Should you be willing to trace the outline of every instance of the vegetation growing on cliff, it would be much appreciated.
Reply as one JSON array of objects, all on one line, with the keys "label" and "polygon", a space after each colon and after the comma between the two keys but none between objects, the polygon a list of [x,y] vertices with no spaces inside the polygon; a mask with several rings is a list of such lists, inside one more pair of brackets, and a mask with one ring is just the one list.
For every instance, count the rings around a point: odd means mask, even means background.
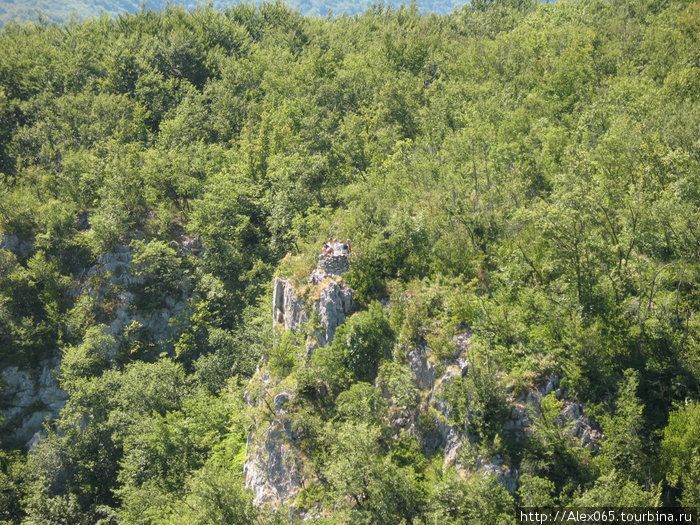
[{"label": "vegetation growing on cliff", "polygon": [[[360,17],[305,18],[279,4],[187,11],[177,8],[60,26],[8,25],[0,35],[0,231],[0,360],[27,366],[55,353],[62,356],[60,382],[70,396],[55,428],[28,455],[10,439],[13,422],[7,420],[0,472],[0,518],[10,523],[246,523],[287,519],[254,509],[242,481],[246,434],[257,416],[243,401],[243,391],[261,356],[273,356],[275,372],[298,390],[289,414],[316,482],[303,490],[300,502],[325,508],[330,522],[509,523],[516,504],[671,504],[698,505],[697,431],[700,421],[700,235],[700,3],[680,0],[582,0],[543,5],[535,1],[497,0],[466,6],[447,16],[422,15],[414,8],[373,7]],[[273,345],[268,302],[271,278],[288,251],[306,263],[329,235],[352,238],[352,269],[345,277],[362,309],[339,329],[336,341],[306,361],[288,358],[299,343],[288,337]],[[426,342],[438,367],[453,353],[453,335],[470,329],[473,372],[448,390],[454,423],[474,435],[472,458],[500,454],[521,471],[519,489],[511,496],[494,477],[461,477],[413,438],[392,428],[390,419],[421,404],[402,360],[406,348]],[[554,376],[561,377],[561,389],[584,404],[607,438],[599,452],[585,449],[555,422],[560,401],[547,396],[529,439],[515,443],[500,430],[514,396]],[[114,251],[129,246],[129,269],[113,263]],[[138,315],[166,316],[160,325],[136,320]],[[284,270],[299,278],[290,256]]]}]

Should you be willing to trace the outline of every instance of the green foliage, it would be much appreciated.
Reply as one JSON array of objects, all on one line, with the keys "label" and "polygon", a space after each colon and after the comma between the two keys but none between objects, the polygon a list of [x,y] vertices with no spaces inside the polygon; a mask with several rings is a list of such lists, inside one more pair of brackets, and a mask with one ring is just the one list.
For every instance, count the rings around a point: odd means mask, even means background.
[{"label": "green foliage", "polygon": [[284,333],[268,352],[267,360],[270,371],[280,378],[286,377],[292,370],[296,364],[299,356],[303,351],[300,346],[298,339],[294,333],[288,331]]},{"label": "green foliage", "polygon": [[240,475],[228,467],[206,466],[195,473],[188,485],[188,494],[182,503],[178,503],[174,514],[168,517],[169,523],[188,524],[196,524],[225,523],[235,525],[244,525],[255,522],[259,512],[252,506],[252,498],[242,485]]},{"label": "green foliage", "polygon": [[104,369],[108,367],[116,351],[116,343],[113,337],[105,333],[106,326],[98,325],[88,328],[80,345],[64,348],[61,363],[61,382],[66,385],[77,382],[81,379],[99,376]]},{"label": "green foliage", "polygon": [[610,473],[598,479],[593,487],[575,499],[573,504],[578,506],[593,507],[608,507],[612,506],[631,507],[656,507],[660,505],[661,488],[658,484],[646,490],[641,486],[632,481],[626,481],[627,475],[612,470]]},{"label": "green foliage", "polygon": [[43,250],[39,250],[26,260],[26,266],[18,263],[17,257],[11,253],[3,252],[2,276],[0,276],[0,303],[4,306],[0,312],[0,321],[3,326],[3,333],[7,346],[0,355],[7,361],[32,364],[47,356],[49,352],[63,341],[66,336],[66,331],[61,311],[65,310],[67,301],[66,293],[71,283],[71,279],[61,274],[58,262],[47,255]]},{"label": "green foliage", "polygon": [[338,415],[341,419],[356,422],[366,422],[375,420],[380,412],[379,408],[380,400],[378,399],[377,392],[371,383],[357,382],[348,389],[340,393],[335,402]]},{"label": "green foliage", "polygon": [[247,305],[255,296],[257,291],[255,284],[269,279],[271,272],[266,263],[270,254],[264,240],[268,237],[265,215],[265,203],[261,188],[255,181],[240,175],[225,172],[211,180],[206,189],[206,193],[192,204],[192,216],[189,226],[192,232],[202,237],[204,248],[204,267],[222,279],[228,290],[235,294],[237,299]]},{"label": "green foliage", "polygon": [[569,431],[571,423],[566,420],[562,414],[562,402],[558,401],[553,392],[541,399],[540,413],[533,423],[531,432],[529,432],[530,443],[522,463],[523,473],[552,481],[561,503],[568,502],[571,495],[580,486],[590,483],[595,476],[596,472],[592,464],[590,452],[582,448],[579,442]]},{"label": "green foliage", "polygon": [[242,427],[237,417],[242,408],[239,393],[234,390],[217,397],[201,392],[184,400],[181,410],[169,412],[163,416],[156,414],[134,425],[124,440],[124,453],[118,478],[120,485],[118,495],[125,501],[121,511],[128,521],[138,520],[143,511],[153,506],[149,492],[155,490],[163,494],[178,494],[183,490],[189,474],[203,466],[213,447],[219,444],[227,433],[237,437],[240,447],[243,439]]},{"label": "green foliage", "polygon": [[368,303],[373,299],[381,298],[386,293],[386,280],[397,277],[406,280],[418,277],[424,274],[426,270],[424,254],[428,247],[427,233],[421,219],[397,214],[389,220],[386,229],[369,238],[354,253],[352,270],[344,277],[356,291],[357,300]]},{"label": "green foliage", "polygon": [[444,397],[452,409],[451,418],[454,424],[486,445],[492,442],[501,431],[504,422],[509,413],[504,390],[495,376],[495,373],[488,360],[480,361],[475,360],[471,364],[466,378],[458,377],[450,379],[448,383],[444,385]]},{"label": "green foliage", "polygon": [[[268,312],[269,308],[267,301],[264,300],[245,309],[242,314],[243,320],[234,331],[208,326],[207,348],[194,362],[195,377],[197,382],[213,393],[223,388],[231,377],[238,375],[242,380],[253,375],[259,360],[267,348],[271,347],[272,335],[272,328],[269,322]],[[226,297],[222,289],[217,287],[219,294],[212,290],[206,295],[206,304],[212,309],[216,308]],[[209,319],[206,324],[212,323]]]},{"label": "green foliage", "polygon": [[698,460],[698,454],[700,447],[699,431],[700,427],[700,403],[692,402],[677,409],[670,414],[668,425],[663,430],[663,438],[661,443],[662,457],[665,463],[666,475],[668,481],[673,487],[684,487],[681,503],[685,506],[697,505],[700,498],[698,491],[698,480],[700,480],[700,466]]},{"label": "green foliage", "polygon": [[0,213],[2,228],[2,232],[7,235],[16,235],[23,238],[29,237],[36,227],[36,216],[34,212],[40,205],[39,199],[27,189],[18,188],[10,192],[7,188],[3,188],[4,191],[0,195]]},{"label": "green foliage", "polygon": [[522,506],[533,507],[539,507],[554,506],[554,501],[553,495],[555,491],[554,483],[547,479],[527,474],[523,474],[519,480],[518,494]]},{"label": "green foliage", "polygon": [[413,374],[407,366],[399,364],[393,361],[386,361],[380,368],[376,381],[378,391],[383,396],[391,403],[392,407],[398,410],[410,410],[416,407],[420,399],[418,390],[414,384]]},{"label": "green foliage", "polygon": [[165,305],[165,298],[170,297],[177,300],[182,283],[181,263],[174,248],[162,241],[152,241],[147,243],[142,241],[133,241],[131,245],[133,250],[131,272],[140,282],[136,290],[139,295],[138,304],[144,311]]},{"label": "green foliage", "polygon": [[[442,457],[390,425],[409,412],[421,435],[439,436],[443,418],[430,404],[446,403],[453,426],[474,440],[459,453],[464,464],[496,452],[521,473],[520,501],[536,503],[657,503],[698,504],[696,409],[699,394],[700,225],[698,2],[542,2],[502,0],[471,2],[448,15],[422,15],[418,4],[395,9],[378,4],[359,16],[303,17],[281,3],[151,11],[125,1],[118,5],[135,13],[60,24],[6,24],[0,35],[0,340],[2,366],[30,367],[61,352],[60,381],[70,396],[53,430],[22,460],[12,454],[2,463],[3,519],[35,523],[191,523],[282,520],[286,514],[257,516],[243,487],[241,413],[259,416],[228,383],[245,384],[262,357],[296,394],[286,413],[302,458],[306,501],[321,504],[330,522],[511,522],[513,500],[496,480],[443,468]],[[345,276],[361,312],[347,319],[330,347],[316,349],[307,361],[285,342],[273,348],[268,282],[276,272],[304,284],[326,237],[352,238],[351,270]],[[455,335],[470,365],[466,377],[442,381],[440,397],[418,396],[404,356],[414,345],[427,345],[439,378],[456,352]],[[553,374],[560,376],[559,392],[528,411],[533,423],[522,440],[509,439],[501,427],[512,402]],[[584,451],[562,414],[563,398],[578,401],[606,433],[599,452]],[[110,263],[133,240],[132,289]],[[3,3],[0,20],[26,10],[16,1]],[[333,13],[366,8],[364,3],[335,3]],[[303,11],[322,14],[318,3],[304,3]],[[264,393],[257,380],[249,391],[254,400]],[[453,2],[429,3],[447,13]]]},{"label": "green foliage", "polygon": [[389,357],[393,339],[393,332],[383,310],[382,305],[378,302],[373,302],[367,311],[358,313],[353,316],[337,330],[333,344],[334,351],[340,352],[343,356],[345,364],[358,381],[372,381],[376,375],[380,361]]},{"label": "green foliage", "polygon": [[347,364],[346,356],[338,349],[336,344],[329,347],[323,347],[316,349],[310,359],[309,366],[303,367],[297,373],[298,390],[302,394],[331,403],[339,393],[347,389],[353,381],[353,375]]},{"label": "green foliage", "polygon": [[472,476],[465,481],[452,469],[446,469],[431,486],[430,503],[430,509],[426,514],[425,524],[437,522],[455,524],[464,522],[483,524],[492,523],[503,525],[514,523],[513,500],[495,476],[486,476],[476,475]]},{"label": "green foliage", "polygon": [[648,459],[644,456],[643,429],[643,407],[637,397],[637,391],[639,383],[639,373],[631,369],[627,369],[620,387],[615,414],[611,417],[604,418],[603,427],[606,437],[598,460],[602,471],[607,472],[615,470],[626,475],[630,479],[642,482],[648,480]]},{"label": "green foliage", "polygon": [[[323,438],[330,448],[328,464],[324,470],[324,474],[334,495],[340,497],[340,511],[355,522],[362,523],[386,519],[392,522],[408,519],[413,515],[421,502],[417,484],[411,469],[398,467],[392,463],[389,457],[381,455],[378,442],[379,429],[366,423],[356,423],[348,422],[335,427],[331,427]],[[348,496],[355,506],[350,508],[341,499]]]},{"label": "green foliage", "polygon": [[21,484],[24,474],[25,463],[23,457],[16,451],[3,451],[0,454],[0,519],[6,523],[17,523],[21,520],[23,513],[20,502],[23,495]]}]

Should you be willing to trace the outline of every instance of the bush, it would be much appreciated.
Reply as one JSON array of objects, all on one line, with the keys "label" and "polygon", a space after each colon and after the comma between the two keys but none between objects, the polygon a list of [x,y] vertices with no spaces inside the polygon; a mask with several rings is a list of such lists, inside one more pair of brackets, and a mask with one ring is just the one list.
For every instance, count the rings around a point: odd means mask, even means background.
[{"label": "bush", "polygon": [[406,365],[399,364],[394,361],[386,361],[380,368],[379,374],[377,380],[377,386],[383,397],[387,399],[391,406],[398,410],[405,410],[414,408],[418,403],[420,399],[418,390],[413,381],[415,376]]},{"label": "bush", "polygon": [[298,346],[299,342],[293,333],[289,331],[283,334],[278,343],[274,344],[268,353],[268,364],[270,371],[279,377],[283,378],[290,374],[297,362],[297,354],[301,351]]},{"label": "bush", "polygon": [[355,299],[362,304],[386,296],[386,280],[393,278],[398,278],[404,281],[423,277],[427,271],[427,263],[428,235],[421,220],[397,214],[390,222],[384,231],[378,233],[363,247],[357,250],[352,259],[351,269],[344,277],[356,292]]},{"label": "bush", "polygon": [[467,433],[476,437],[481,441],[494,439],[501,431],[503,424],[509,413],[504,390],[495,376],[495,371],[487,365],[474,360],[471,364],[467,378],[454,378],[444,389],[444,396],[452,410],[452,416],[453,422],[461,426]]},{"label": "bush", "polygon": [[166,297],[179,295],[182,274],[181,269],[181,263],[174,248],[163,241],[134,241],[130,244],[133,248],[131,274],[142,279],[143,283],[138,286],[139,297],[138,302],[139,306],[147,310],[163,306]]},{"label": "bush", "polygon": [[368,311],[358,313],[353,316],[343,325],[339,327],[332,346],[342,352],[348,367],[357,380],[371,382],[376,375],[380,360],[390,357],[390,352],[394,339],[394,335],[389,322],[383,311],[382,305],[378,302],[373,302]]}]

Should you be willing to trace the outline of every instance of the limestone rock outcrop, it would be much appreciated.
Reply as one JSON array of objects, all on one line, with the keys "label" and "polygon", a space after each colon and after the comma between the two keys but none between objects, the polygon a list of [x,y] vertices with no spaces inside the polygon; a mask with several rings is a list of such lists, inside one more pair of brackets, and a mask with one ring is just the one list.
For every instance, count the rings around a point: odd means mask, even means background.
[{"label": "limestone rock outcrop", "polygon": [[[295,445],[295,437],[288,422],[286,405],[292,401],[293,393],[284,390],[273,395],[278,383],[267,371],[261,371],[252,380],[245,398],[250,406],[264,407],[271,419],[264,429],[248,436],[246,448],[247,457],[244,467],[245,486],[254,492],[254,504],[258,507],[269,505],[276,507],[292,504],[302,487],[302,479],[299,462],[302,455]],[[336,330],[353,311],[353,291],[339,276],[347,267],[347,258],[332,257],[331,261],[325,261],[331,256],[320,256],[318,267],[313,271],[307,283],[297,288],[290,279],[275,278],[273,285],[273,324],[282,330],[299,331],[306,322],[317,316],[318,324],[305,344],[309,353],[319,347],[329,345],[333,340]],[[251,393],[253,389],[257,391],[256,399]],[[263,401],[269,397],[271,401]]]},{"label": "limestone rock outcrop", "polygon": [[23,256],[27,255],[33,248],[33,243],[28,240],[22,240],[15,235],[7,235],[3,234],[0,238],[0,249],[6,249],[15,253],[16,255]]},{"label": "limestone rock outcrop", "polygon": [[[431,359],[431,352],[427,345],[417,345],[406,352],[407,365],[413,374],[415,386],[423,392],[424,406],[415,411],[413,422],[400,421],[402,429],[417,432],[424,447],[429,450],[444,449],[444,466],[453,465],[459,470],[476,470],[484,475],[495,474],[510,493],[515,493],[519,475],[518,470],[507,464],[507,459],[497,455],[490,458],[478,455],[473,465],[460,464],[460,450],[472,444],[472,438],[451,424],[452,410],[443,395],[447,386],[457,377],[467,377],[470,369],[467,353],[471,334],[466,331],[455,336],[457,352],[447,361],[439,364]],[[543,398],[553,392],[562,403],[562,411],[556,422],[581,441],[581,446],[592,451],[599,450],[603,435],[585,415],[583,406],[575,400],[566,399],[559,385],[559,377],[553,376],[541,386],[527,390],[515,399],[509,400],[513,407],[510,418],[504,423],[503,431],[509,433],[517,440],[525,439],[530,426],[541,411],[540,405]],[[421,424],[421,418],[430,418],[429,411],[430,407],[438,413],[438,419],[430,424]]]},{"label": "limestone rock outcrop", "polygon": [[581,446],[592,451],[599,451],[604,436],[592,423],[586,415],[582,404],[574,400],[566,399],[563,392],[559,387],[559,380],[558,376],[551,376],[545,384],[537,388],[530,389],[520,395],[517,399],[513,400],[513,407],[510,418],[504,423],[504,431],[513,434],[514,438],[518,441],[524,438],[533,421],[541,412],[541,402],[543,398],[553,392],[558,400],[562,401],[562,411],[556,423],[567,428],[569,433],[579,439]]},{"label": "limestone rock outcrop", "polygon": [[3,369],[1,375],[4,386],[5,402],[7,407],[2,415],[15,423],[14,439],[28,447],[32,445],[39,437],[43,430],[43,421],[55,419],[65,405],[67,398],[67,393],[59,387],[57,377],[60,361],[56,358],[41,361],[35,369],[25,369],[15,366],[10,366]]},{"label": "limestone rock outcrop", "polygon": [[[95,264],[86,270],[82,277],[82,285],[74,290],[74,294],[87,293],[101,303],[106,301],[107,294],[116,294],[112,315],[105,332],[117,339],[123,337],[125,329],[135,323],[149,334],[152,341],[166,341],[176,328],[170,322],[172,318],[182,314],[187,305],[184,301],[169,297],[165,299],[165,307],[146,313],[133,309],[134,291],[141,284],[141,280],[130,272],[131,248],[126,245],[118,245],[113,251],[102,255]],[[29,446],[38,440],[42,432],[44,422],[56,419],[66,402],[67,393],[59,387],[57,375],[60,368],[59,350],[57,348],[54,356],[38,363],[35,367],[27,368],[7,365],[1,372],[5,408],[2,415],[9,420],[14,440]],[[6,249],[21,253],[31,249],[31,243],[19,240],[16,236],[3,236],[0,242],[0,249]],[[114,357],[116,346],[111,350],[110,357]]]},{"label": "limestone rock outcrop", "polygon": [[328,345],[333,341],[337,327],[341,325],[352,312],[353,308],[353,301],[352,299],[353,291],[342,282],[330,281],[327,285],[321,289],[318,301],[314,301],[314,307],[320,316],[321,329],[315,333],[316,340],[319,346],[324,346]]},{"label": "limestone rock outcrop", "polygon": [[112,320],[109,324],[108,333],[116,338],[122,336],[125,328],[135,323],[151,334],[153,341],[166,341],[176,329],[170,321],[182,313],[186,307],[186,302],[179,298],[165,297],[165,307],[144,314],[138,310],[134,310],[131,306],[135,298],[132,290],[137,289],[142,282],[141,278],[132,274],[130,268],[132,259],[130,245],[118,245],[113,251],[103,255],[98,259],[97,264],[89,268],[86,273],[87,281],[80,291],[86,291],[101,301],[110,287],[118,289],[119,300],[114,311]]},{"label": "limestone rock outcrop", "polygon": [[302,488],[301,464],[301,455],[296,445],[296,435],[292,432],[285,406],[294,399],[293,393],[285,390],[279,392],[273,397],[270,392],[278,389],[279,382],[266,370],[259,370],[243,396],[250,407],[259,407],[271,417],[264,429],[249,433],[246,444],[246,460],[243,470],[246,488],[252,491],[254,497],[253,502],[256,507],[270,506],[278,508],[283,505],[291,505]]},{"label": "limestone rock outcrop", "polygon": [[336,255],[320,254],[318,260],[317,269],[329,276],[340,276],[349,270],[349,263],[347,255]]},{"label": "limestone rock outcrop", "polygon": [[[517,488],[518,471],[506,464],[503,458],[497,455],[489,459],[479,455],[474,464],[465,465],[460,462],[459,453],[465,446],[471,446],[472,438],[451,423],[452,409],[444,397],[446,387],[457,378],[466,378],[470,370],[470,364],[467,356],[471,335],[467,330],[454,336],[456,351],[449,360],[438,364],[430,358],[431,352],[427,345],[418,345],[408,350],[406,356],[409,369],[413,372],[415,385],[424,393],[425,406],[415,412],[415,421],[408,430],[417,432],[425,449],[432,450],[444,449],[444,466],[452,465],[461,471],[473,470],[485,476],[495,474],[509,492],[514,493]],[[431,421],[430,409],[434,409],[438,416],[436,420]],[[421,418],[428,418],[427,422],[421,424]]]},{"label": "limestone rock outcrop", "polygon": [[[316,269],[312,274],[308,284],[301,291],[295,288],[290,280],[276,277],[273,286],[273,323],[281,327],[285,330],[298,331],[305,322],[309,321],[314,313],[318,315],[320,326],[316,328],[311,340],[307,342],[307,347],[311,350],[315,348],[329,345],[334,338],[337,327],[341,325],[354,309],[353,296],[353,290],[342,280]],[[306,296],[315,295],[306,300],[309,305],[305,307],[304,291]]]},{"label": "limestone rock outcrop", "polygon": [[[462,476],[471,475],[496,476],[511,495],[517,490],[519,474],[512,458],[500,455],[486,456],[479,453],[475,437],[468,434],[462,426],[454,423],[454,409],[446,394],[450,384],[473,373],[469,355],[471,332],[465,328],[453,337],[454,354],[439,360],[425,340],[404,348],[405,361],[400,364],[407,367],[417,391],[416,404],[390,410],[389,423],[397,437],[402,431],[415,436],[428,455],[442,450],[444,467],[453,466]],[[254,492],[256,506],[289,506],[297,516],[306,516],[306,509],[295,509],[295,500],[304,485],[304,459],[288,420],[288,410],[294,400],[294,390],[271,378],[269,372],[262,370],[255,379],[258,398],[247,402],[267,414],[264,425],[248,437],[245,470],[246,485]],[[273,323],[282,330],[299,331],[308,322],[317,323],[307,341],[307,352],[332,343],[336,330],[353,311],[352,291],[337,273],[345,270],[340,267],[330,267],[338,261],[330,259],[322,264],[323,256],[305,284],[295,285],[291,279],[276,278],[273,287]],[[562,410],[558,423],[581,441],[583,447],[596,451],[603,436],[584,414],[584,407],[576,401],[567,399],[559,386],[559,378],[552,376],[546,383],[507,400],[512,409],[510,418],[504,423],[503,432],[517,439],[524,439],[534,420],[540,414],[542,398],[553,392],[561,402]]]},{"label": "limestone rock outcrop", "polygon": [[253,504],[259,507],[267,503],[275,505],[292,502],[302,488],[300,470],[297,464],[298,456],[292,443],[292,434],[287,421],[275,418],[265,430],[259,440],[252,435],[248,436],[247,449],[256,451],[249,455],[244,467],[245,487],[253,491],[254,497]]},{"label": "limestone rock outcrop", "polygon": [[297,331],[304,322],[308,320],[308,314],[304,309],[303,303],[300,297],[297,297],[297,292],[295,288],[289,280],[279,278],[275,276],[273,287],[273,324],[281,325],[286,330]]}]

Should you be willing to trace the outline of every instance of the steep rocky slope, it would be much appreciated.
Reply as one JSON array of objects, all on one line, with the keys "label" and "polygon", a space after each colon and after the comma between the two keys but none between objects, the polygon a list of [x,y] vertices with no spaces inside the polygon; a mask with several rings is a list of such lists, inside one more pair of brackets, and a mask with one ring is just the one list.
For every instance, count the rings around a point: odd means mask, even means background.
[{"label": "steep rocky slope", "polygon": [[[455,352],[447,358],[438,359],[425,341],[394,352],[394,360],[409,368],[412,382],[419,394],[419,401],[411,408],[390,408],[389,424],[397,435],[404,432],[417,438],[426,455],[442,454],[444,467],[452,466],[464,477],[476,472],[484,476],[495,475],[512,495],[517,490],[519,473],[512,460],[497,454],[491,456],[473,455],[475,438],[453,422],[454,407],[450,405],[446,391],[454,380],[467,378],[471,372],[470,355],[471,331],[464,329],[453,336]],[[254,494],[254,504],[258,507],[289,508],[294,515],[306,516],[308,512],[297,499],[303,488],[316,482],[285,407],[294,398],[297,385],[288,379],[280,380],[263,364],[250,384],[245,396],[255,415],[256,425],[247,440],[247,457],[244,468],[246,485]],[[353,312],[353,291],[341,277],[346,268],[344,259],[339,270],[329,270],[335,262],[322,257],[305,284],[295,286],[291,280],[275,278],[273,285],[273,323],[280,333],[287,331],[306,333],[306,359],[318,348],[332,344],[336,330]],[[580,441],[585,449],[598,450],[603,436],[585,415],[583,406],[574,400],[569,400],[559,385],[559,377],[553,376],[543,384],[507,398],[509,414],[503,425],[502,435],[517,442],[524,439],[531,430],[534,421],[541,413],[541,403],[544,397],[554,392],[562,411],[555,423]],[[375,380],[374,389],[381,388]]]},{"label": "steep rocky slope", "polygon": [[[270,392],[280,390],[280,381],[274,379],[268,370],[261,370],[252,380],[246,396],[250,406],[267,406],[271,420],[262,433],[250,433],[247,443],[247,458],[244,468],[246,487],[253,491],[255,506],[270,504],[276,507],[293,502],[303,485],[301,453],[295,445],[296,438],[291,429],[284,407],[293,394],[289,389],[280,391],[273,396],[271,406],[267,400]],[[319,256],[319,265],[312,273],[303,291],[296,288],[290,280],[276,277],[273,284],[273,323],[278,331],[300,331],[313,319],[317,321],[306,341],[307,355],[319,347],[329,345],[333,340],[336,330],[353,311],[353,290],[346,285],[341,276],[348,269],[346,257]],[[252,388],[259,391],[254,399],[250,394]],[[312,293],[317,296],[309,298]]]},{"label": "steep rocky slope", "polygon": [[[168,340],[175,328],[170,321],[182,314],[187,305],[182,298],[166,297],[164,301],[165,306],[148,312],[134,307],[135,291],[143,280],[132,273],[132,251],[129,245],[117,245],[113,251],[101,256],[95,264],[84,270],[78,286],[71,292],[76,295],[86,294],[107,311],[102,328],[104,333],[114,338],[115,343],[110,350],[110,358],[114,360],[118,345],[124,341],[126,330],[135,328],[148,335],[149,340],[156,342]],[[3,405],[2,416],[6,421],[5,425],[8,441],[31,448],[43,433],[43,424],[57,418],[67,399],[67,393],[60,388],[58,379],[61,365],[61,352],[57,347],[49,357],[36,363],[6,366],[1,371]],[[21,254],[31,249],[31,244],[26,241],[21,242],[14,236],[3,236],[0,247]],[[190,249],[183,244],[182,249]]]}]

